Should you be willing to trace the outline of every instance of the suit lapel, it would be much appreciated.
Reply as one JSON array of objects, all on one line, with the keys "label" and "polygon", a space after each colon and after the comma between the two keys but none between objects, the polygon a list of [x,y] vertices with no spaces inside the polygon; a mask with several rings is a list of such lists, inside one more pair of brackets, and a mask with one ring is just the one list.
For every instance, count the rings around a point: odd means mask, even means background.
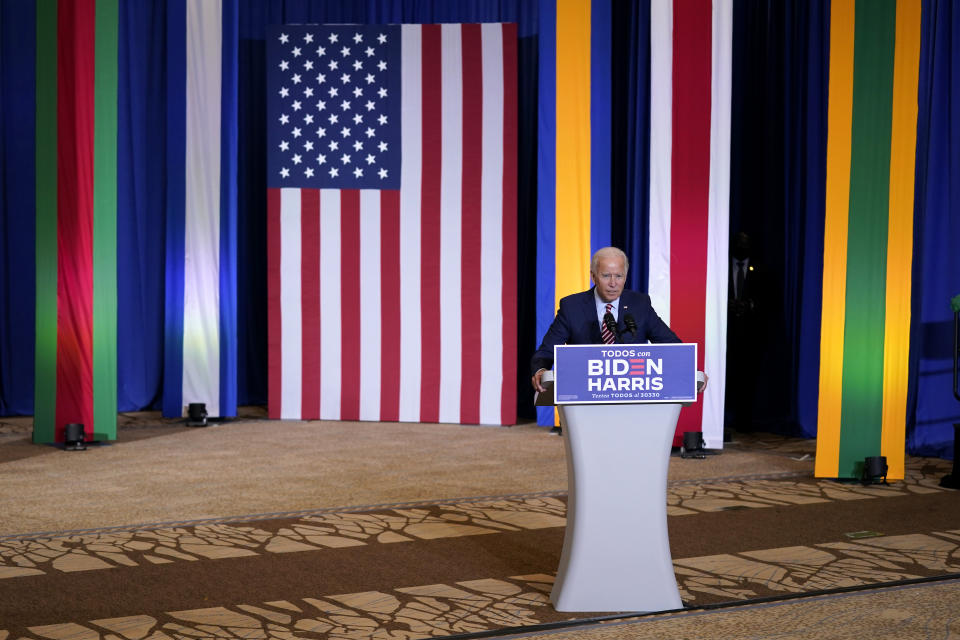
[{"label": "suit lapel", "polygon": [[597,309],[595,300],[594,289],[592,288],[586,292],[582,299],[582,309],[584,314],[588,321],[590,339],[591,343],[596,344],[602,343],[600,328],[597,319]]},{"label": "suit lapel", "polygon": [[618,316],[617,320],[618,330],[621,334],[626,330],[626,326],[624,319],[628,313],[633,315],[636,320],[637,315],[632,308],[634,301],[632,296],[628,295],[628,291],[625,289],[621,296]]}]

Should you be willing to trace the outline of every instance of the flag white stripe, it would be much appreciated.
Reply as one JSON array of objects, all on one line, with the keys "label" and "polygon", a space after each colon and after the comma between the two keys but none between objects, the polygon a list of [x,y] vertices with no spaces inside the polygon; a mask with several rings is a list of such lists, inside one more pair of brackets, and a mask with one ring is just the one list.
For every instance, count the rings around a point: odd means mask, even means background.
[{"label": "flag white stripe", "polygon": [[421,116],[422,112],[421,53],[422,49],[421,28],[417,25],[403,25],[402,30],[402,126],[401,137],[403,142],[400,205],[400,291],[401,295],[400,322],[399,421],[417,422],[420,418],[421,368],[421,203],[422,143]]},{"label": "flag white stripe", "polygon": [[320,306],[322,317],[320,325],[321,345],[321,362],[320,419],[340,420],[341,406],[341,378],[339,374],[342,368],[341,325],[341,198],[339,189],[321,189],[320,194]]},{"label": "flag white stripe", "polygon": [[650,127],[650,204],[648,289],[653,307],[666,323],[670,324],[670,255],[672,159],[672,69],[673,53],[672,49],[673,19],[672,0],[651,0]]},{"label": "flag white stripe", "polygon": [[441,201],[440,282],[442,308],[437,312],[446,319],[440,323],[441,367],[438,417],[440,422],[455,423],[460,422],[461,366],[462,326],[460,320],[462,316],[461,292],[462,280],[461,260],[463,135],[462,108],[463,104],[461,28],[460,24],[443,24],[441,28],[441,120],[442,124],[440,197]]},{"label": "flag white stripe", "polygon": [[483,68],[482,84],[483,88],[482,122],[483,142],[481,188],[482,225],[481,236],[481,378],[479,400],[479,419],[482,424],[499,424],[501,420],[501,391],[503,380],[503,354],[502,277],[496,274],[502,273],[503,245],[503,138],[504,134],[503,65],[503,26],[498,24],[486,24],[481,27]]},{"label": "flag white stripe", "polygon": [[182,404],[204,402],[210,416],[220,416],[219,307],[220,201],[220,166],[221,58],[222,34],[221,3],[191,0],[186,3],[186,147],[185,170],[184,302]]},{"label": "flag white stripe", "polygon": [[703,398],[704,406],[702,429],[707,447],[717,449],[723,447],[724,398],[725,388],[728,261],[729,215],[730,137],[732,79],[732,0],[713,0],[713,15],[711,106],[711,130],[707,278],[704,367],[711,379]]},{"label": "flag white stripe", "polygon": [[302,406],[302,323],[301,272],[301,193],[299,189],[282,189],[280,208],[280,263],[281,273],[288,276],[281,278],[280,294],[281,318],[281,419],[300,419]]},{"label": "flag white stripe", "polygon": [[359,420],[380,421],[381,396],[380,374],[381,356],[381,304],[380,217],[380,192],[376,190],[360,190],[360,274],[342,274],[350,289],[356,284],[356,300],[359,304],[357,312],[359,327],[343,327],[347,331],[360,330],[360,391]]}]

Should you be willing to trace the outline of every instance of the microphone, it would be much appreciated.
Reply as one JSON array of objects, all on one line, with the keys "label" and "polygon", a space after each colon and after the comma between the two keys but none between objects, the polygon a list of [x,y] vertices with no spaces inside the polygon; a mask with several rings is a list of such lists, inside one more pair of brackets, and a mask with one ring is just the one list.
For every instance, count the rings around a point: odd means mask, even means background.
[{"label": "microphone", "polygon": [[604,324],[617,340],[619,340],[619,335],[617,331],[616,321],[615,320],[610,312],[606,312],[603,318]]},{"label": "microphone", "polygon": [[624,321],[628,332],[632,333],[636,337],[637,332],[638,328],[634,318],[631,314],[627,313],[624,317]]}]

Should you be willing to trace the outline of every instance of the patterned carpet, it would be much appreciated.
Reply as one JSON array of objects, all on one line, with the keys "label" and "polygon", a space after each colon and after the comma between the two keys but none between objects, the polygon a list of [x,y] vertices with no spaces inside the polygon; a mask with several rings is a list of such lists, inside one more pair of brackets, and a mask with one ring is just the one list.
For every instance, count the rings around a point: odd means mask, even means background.
[{"label": "patterned carpet", "polygon": [[[7,638],[184,638],[423,638],[513,630],[597,615],[559,614],[548,601],[562,545],[566,505],[564,493],[553,492],[435,502],[383,505],[118,528],[0,537],[0,640]],[[905,481],[886,486],[817,481],[797,474],[761,475],[672,483],[668,494],[671,547],[683,605],[692,609],[960,574],[960,494],[937,486],[950,465],[944,461],[909,459]]]}]

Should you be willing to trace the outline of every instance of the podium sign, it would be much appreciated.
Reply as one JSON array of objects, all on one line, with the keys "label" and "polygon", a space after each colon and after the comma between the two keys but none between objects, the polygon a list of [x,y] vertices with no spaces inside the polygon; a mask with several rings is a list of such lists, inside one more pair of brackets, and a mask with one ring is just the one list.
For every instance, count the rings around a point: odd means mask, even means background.
[{"label": "podium sign", "polygon": [[555,370],[554,393],[555,404],[634,403],[651,403],[660,402],[679,403],[696,401],[697,391],[696,371],[697,361],[697,345],[693,343],[657,344],[569,345],[555,346]]}]

